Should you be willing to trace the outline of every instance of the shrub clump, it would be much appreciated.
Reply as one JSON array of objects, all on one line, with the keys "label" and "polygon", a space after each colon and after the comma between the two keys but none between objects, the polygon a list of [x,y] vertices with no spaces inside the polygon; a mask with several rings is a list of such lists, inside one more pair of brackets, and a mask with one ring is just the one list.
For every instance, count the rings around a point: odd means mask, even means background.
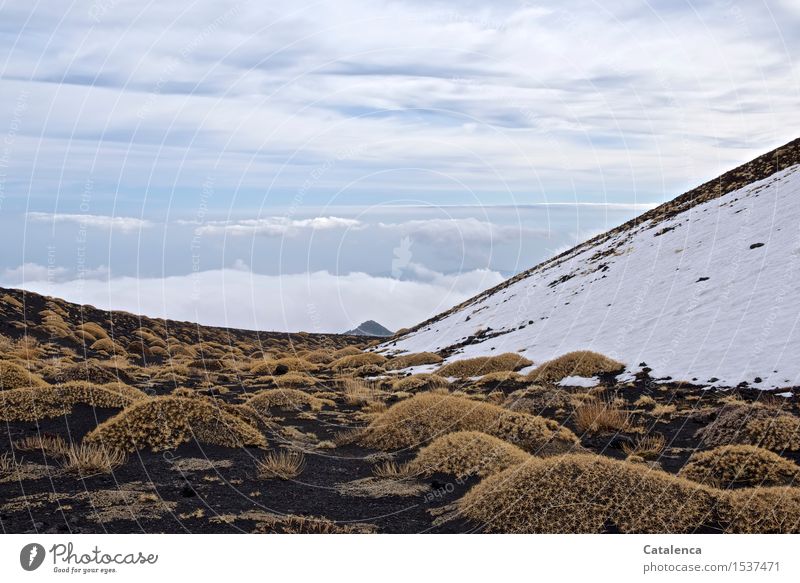
[{"label": "shrub clump", "polygon": [[174,448],[193,439],[202,442],[228,447],[256,446],[266,447],[266,440],[255,428],[227,412],[208,399],[165,396],[138,401],[115,416],[102,423],[85,437],[84,443],[99,443],[105,446],[125,451],[132,451],[146,447],[156,451]]},{"label": "shrub clump", "polygon": [[389,360],[384,367],[388,370],[396,370],[416,366],[428,365],[441,363],[443,361],[442,357],[435,353],[431,352],[421,352],[397,356]]},{"label": "shrub clump", "polygon": [[436,439],[429,445],[421,449],[414,460],[409,465],[408,470],[413,473],[428,475],[439,473],[449,474],[464,478],[472,475],[487,476],[524,462],[532,456],[516,446],[491,435],[476,431],[461,431],[442,436]]},{"label": "shrub clump", "polygon": [[71,412],[74,405],[83,404],[100,408],[124,408],[136,402],[148,398],[146,394],[133,387],[118,383],[99,385],[81,381],[72,381],[62,385],[15,389],[8,391],[0,392],[0,421],[30,421],[61,416]]},{"label": "shrub clump", "polygon": [[511,467],[484,480],[465,495],[459,503],[460,510],[468,517],[485,525],[488,531],[510,533],[597,533],[615,529],[627,533],[687,533],[695,531],[711,521],[717,494],[713,489],[641,465],[613,460],[599,455],[572,454],[542,459],[533,457],[526,463]]},{"label": "shrub clump", "polygon": [[449,386],[447,379],[436,374],[421,373],[394,380],[392,387],[393,391],[400,391],[412,393],[417,392],[442,388]]},{"label": "shrub clump", "polygon": [[748,534],[793,534],[800,533],[800,488],[790,487],[761,487],[735,490],[728,492],[721,499],[719,505],[720,520],[725,526],[725,532]]},{"label": "shrub clump", "polygon": [[495,356],[484,356],[458,360],[446,364],[437,370],[436,374],[445,377],[458,377],[460,378],[482,376],[490,373],[508,371],[514,371],[532,365],[532,361],[517,353],[505,353]]},{"label": "shrub clump", "polygon": [[271,389],[269,390],[261,391],[250,398],[246,403],[256,411],[263,415],[267,415],[271,408],[290,409],[298,409],[308,408],[314,411],[320,410],[327,402],[297,389]]},{"label": "shrub clump", "polygon": [[0,390],[5,390],[46,386],[47,384],[41,377],[31,372],[24,367],[13,362],[5,361],[0,361]]},{"label": "shrub clump", "polygon": [[289,373],[308,373],[315,372],[319,367],[317,365],[299,357],[285,357],[277,359],[269,359],[265,361],[257,363],[251,367],[250,371],[254,376],[275,375],[283,375]]},{"label": "shrub clump", "polygon": [[374,353],[359,353],[341,357],[334,361],[329,365],[332,370],[337,371],[341,371],[351,369],[356,369],[368,365],[382,365],[387,362],[387,358],[382,355]]},{"label": "shrub clump", "polygon": [[794,463],[768,450],[748,445],[732,445],[719,447],[709,451],[697,452],[692,455],[688,462],[678,474],[693,481],[724,489],[738,486],[774,486],[789,485],[800,478],[800,468]]},{"label": "shrub clump", "polygon": [[800,449],[800,418],[775,408],[760,403],[723,407],[717,418],[708,425],[698,431],[696,435],[707,446],[718,446],[734,444],[751,445],[778,451]]},{"label": "shrub clump", "polygon": [[556,383],[569,376],[591,377],[600,374],[609,374],[621,372],[626,368],[624,364],[598,353],[590,351],[574,351],[546,362],[539,366],[528,375],[530,381]]},{"label": "shrub clump", "polygon": [[423,393],[395,404],[368,426],[362,438],[365,445],[379,449],[395,449],[420,445],[439,436],[458,431],[481,431],[517,445],[527,451],[544,455],[563,452],[578,444],[578,439],[569,429],[562,427],[554,421],[521,413],[512,412],[498,406],[448,394]]},{"label": "shrub clump", "polygon": [[572,402],[572,396],[568,391],[558,388],[544,387],[537,385],[532,385],[526,388],[509,393],[502,405],[511,410],[536,415],[540,415],[545,409],[565,409],[571,406]]}]

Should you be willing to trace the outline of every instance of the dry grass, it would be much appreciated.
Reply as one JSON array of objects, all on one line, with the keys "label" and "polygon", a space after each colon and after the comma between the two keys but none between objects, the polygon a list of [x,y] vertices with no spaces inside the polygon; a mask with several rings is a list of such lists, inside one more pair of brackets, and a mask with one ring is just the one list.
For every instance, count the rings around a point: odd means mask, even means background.
[{"label": "dry grass", "polygon": [[368,477],[336,485],[336,490],[344,496],[362,498],[407,497],[419,496],[429,490],[429,485],[409,479],[404,479]]},{"label": "dry grass", "polygon": [[630,457],[650,458],[657,457],[662,453],[666,445],[666,438],[661,434],[657,433],[644,436],[638,436],[633,443],[626,442],[622,444],[622,449],[625,454]]},{"label": "dry grass", "polygon": [[768,450],[748,445],[735,445],[733,446],[724,446],[708,451],[694,453],[680,472],[681,476],[697,482],[720,488],[729,488],[739,486],[775,486],[792,485],[800,479],[800,468],[794,463]]},{"label": "dry grass", "polygon": [[6,452],[0,456],[0,476],[4,477],[12,475],[17,471],[18,465],[12,453]]},{"label": "dry grass", "polygon": [[320,369],[318,365],[299,357],[286,357],[277,359],[270,359],[254,364],[250,369],[250,373],[254,376],[277,376],[289,373],[313,373]]},{"label": "dry grass", "polygon": [[719,506],[720,521],[725,525],[725,532],[749,534],[800,534],[800,488],[788,487],[759,487],[731,491],[721,498]]},{"label": "dry grass", "polygon": [[724,407],[714,421],[697,432],[697,435],[706,446],[719,446],[735,444],[751,445],[777,451],[789,450],[794,451],[800,449],[800,418],[777,408],[758,403],[747,405]]},{"label": "dry grass", "polygon": [[388,460],[377,464],[373,468],[373,473],[376,477],[390,479],[403,479],[408,477],[413,474],[408,465],[398,463],[392,460]]},{"label": "dry grass", "polygon": [[260,460],[256,461],[257,476],[261,479],[278,479],[287,480],[295,478],[301,474],[305,466],[305,457],[302,452],[282,450],[277,453],[273,452],[266,455]]},{"label": "dry grass", "polygon": [[529,451],[543,453],[563,452],[578,443],[577,437],[570,431],[551,420],[506,410],[501,407],[453,395],[428,393],[421,394],[396,404],[368,426],[362,439],[365,445],[378,449],[393,449],[417,446],[442,435],[458,431],[481,431],[516,444]]},{"label": "dry grass", "polygon": [[146,394],[132,387],[119,383],[100,385],[84,382],[69,382],[62,385],[31,388],[23,388],[0,392],[0,421],[32,421],[60,416],[71,412],[74,405],[83,404],[100,408],[123,408],[147,398]]},{"label": "dry grass", "polygon": [[270,517],[260,520],[253,532],[261,534],[369,534],[376,532],[376,527],[370,524],[360,523],[351,523],[339,524],[326,518],[288,515]]},{"label": "dry grass", "polygon": [[362,354],[362,350],[353,346],[348,346],[343,348],[333,351],[331,355],[333,360],[337,360],[346,356],[351,356],[355,355]]},{"label": "dry grass", "polygon": [[541,415],[542,411],[549,409],[565,409],[569,407],[573,404],[573,394],[566,390],[556,387],[544,387],[537,385],[532,385],[527,388],[515,391],[509,394],[504,400],[502,405],[510,410],[536,415]]},{"label": "dry grass", "polygon": [[546,362],[539,366],[528,375],[528,379],[533,382],[541,382],[556,383],[569,376],[592,377],[599,374],[620,372],[625,369],[625,365],[601,354],[590,351],[574,351]]},{"label": "dry grass", "polygon": [[387,358],[382,355],[374,353],[360,353],[342,357],[329,364],[329,369],[339,372],[347,370],[357,369],[364,366],[371,365],[380,366],[387,362]]},{"label": "dry grass", "polygon": [[370,383],[359,379],[344,379],[342,382],[344,398],[347,403],[353,405],[363,405],[375,402],[379,396],[378,390],[374,383]]},{"label": "dry grass", "polygon": [[443,361],[442,357],[435,353],[431,352],[421,352],[402,355],[391,358],[385,365],[386,370],[396,370],[416,366],[428,365],[441,363]]},{"label": "dry grass", "polygon": [[494,474],[514,465],[523,463],[532,456],[518,447],[491,435],[475,431],[461,431],[440,437],[422,449],[405,471],[427,475],[441,473],[464,477],[473,475],[486,476]]},{"label": "dry grass", "polygon": [[445,378],[435,374],[421,373],[395,380],[392,384],[392,389],[397,392],[407,392],[411,393],[449,387],[449,382]]},{"label": "dry grass", "polygon": [[322,407],[330,402],[316,397],[297,389],[271,389],[269,390],[261,391],[250,398],[246,403],[248,405],[258,412],[265,415],[269,415],[269,410],[275,408],[287,410],[300,410],[308,408],[313,411],[320,411]]},{"label": "dry grass", "polygon": [[117,415],[102,423],[85,437],[84,441],[88,443],[101,443],[111,448],[127,451],[132,451],[146,447],[156,451],[171,449],[192,440],[228,447],[257,446],[266,448],[266,440],[260,432],[242,419],[233,415],[212,401],[202,398],[190,398],[167,396],[137,401]]},{"label": "dry grass", "polygon": [[116,449],[108,448],[96,443],[84,443],[78,446],[70,446],[64,454],[63,468],[66,472],[74,474],[84,478],[99,474],[110,473],[127,461],[126,452]]},{"label": "dry grass", "polygon": [[710,522],[719,492],[663,472],[649,469],[643,465],[617,461],[597,455],[564,455],[545,459],[530,458],[527,463],[513,466],[498,474],[488,477],[466,494],[459,504],[460,510],[468,517],[485,525],[488,531],[510,533],[601,533],[611,526],[625,533],[686,533],[695,531]]},{"label": "dry grass", "polygon": [[21,365],[8,361],[0,361],[0,390],[10,390],[22,388],[30,388],[47,386],[47,384],[40,376],[33,373]]},{"label": "dry grass", "polygon": [[630,424],[629,413],[621,409],[615,407],[610,403],[603,400],[585,402],[575,409],[574,416],[574,422],[576,426],[581,433],[597,433],[610,431],[614,432],[626,430]]},{"label": "dry grass", "polygon": [[66,455],[69,450],[69,446],[60,435],[38,434],[36,435],[27,436],[13,442],[12,446],[14,450],[26,452],[41,452],[49,456],[56,457],[61,457]]},{"label": "dry grass", "polygon": [[309,374],[300,372],[290,372],[283,375],[268,377],[266,378],[280,388],[307,388],[316,386],[319,382]]},{"label": "dry grass", "polygon": [[496,356],[485,356],[459,360],[448,363],[438,369],[435,373],[443,377],[457,377],[461,378],[482,376],[490,373],[508,371],[512,371],[529,366],[534,363],[518,353],[504,353]]}]

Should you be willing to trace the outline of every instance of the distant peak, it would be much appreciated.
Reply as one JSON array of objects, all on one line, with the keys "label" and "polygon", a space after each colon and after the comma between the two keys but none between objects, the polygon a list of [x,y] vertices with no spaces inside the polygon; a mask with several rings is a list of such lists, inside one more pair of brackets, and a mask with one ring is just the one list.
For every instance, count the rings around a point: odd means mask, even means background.
[{"label": "distant peak", "polygon": [[372,320],[367,320],[355,328],[344,333],[346,334],[362,336],[385,337],[393,336],[393,332],[380,324]]}]

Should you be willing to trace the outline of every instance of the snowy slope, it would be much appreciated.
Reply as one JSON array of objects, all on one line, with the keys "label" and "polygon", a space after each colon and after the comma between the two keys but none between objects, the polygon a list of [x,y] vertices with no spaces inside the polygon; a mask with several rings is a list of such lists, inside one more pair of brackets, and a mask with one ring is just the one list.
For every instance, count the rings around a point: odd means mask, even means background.
[{"label": "snowy slope", "polygon": [[576,349],[592,349],[622,361],[634,372],[644,363],[652,369],[651,376],[728,387],[744,382],[759,388],[800,385],[800,276],[800,165],[794,165],[721,196],[693,205],[673,205],[679,212],[664,213],[611,233],[528,272],[505,286],[501,285],[420,326],[384,348],[388,352],[444,351],[451,359],[513,351],[539,362]]}]

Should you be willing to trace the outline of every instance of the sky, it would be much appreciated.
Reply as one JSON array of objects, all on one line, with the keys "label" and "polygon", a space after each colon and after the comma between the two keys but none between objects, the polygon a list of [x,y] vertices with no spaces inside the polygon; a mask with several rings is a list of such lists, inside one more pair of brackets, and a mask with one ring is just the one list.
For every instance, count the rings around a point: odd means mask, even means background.
[{"label": "sky", "polygon": [[0,1],[0,285],[25,288],[100,306],[211,324],[260,329],[342,331],[372,318],[393,329],[411,325],[793,138],[800,121],[800,5],[796,0],[483,2],[351,2],[155,2],[103,0],[58,3]]}]

